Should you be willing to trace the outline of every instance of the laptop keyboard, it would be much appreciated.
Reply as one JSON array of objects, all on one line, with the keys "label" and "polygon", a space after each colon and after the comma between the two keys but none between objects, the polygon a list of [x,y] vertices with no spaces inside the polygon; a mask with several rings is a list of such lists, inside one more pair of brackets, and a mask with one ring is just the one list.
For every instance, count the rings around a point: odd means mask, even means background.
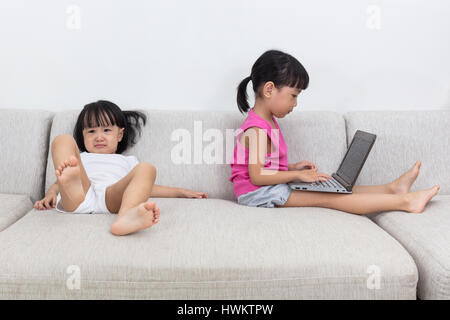
[{"label": "laptop keyboard", "polygon": [[329,188],[341,188],[341,186],[334,178],[325,181],[321,181],[312,183],[313,187],[314,186]]}]

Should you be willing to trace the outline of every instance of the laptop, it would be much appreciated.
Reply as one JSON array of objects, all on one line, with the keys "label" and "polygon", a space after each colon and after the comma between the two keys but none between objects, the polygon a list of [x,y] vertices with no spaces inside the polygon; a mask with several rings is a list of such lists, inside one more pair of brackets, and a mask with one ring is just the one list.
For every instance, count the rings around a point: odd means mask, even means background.
[{"label": "laptop", "polygon": [[359,130],[357,130],[347,151],[336,173],[332,173],[332,178],[325,181],[309,182],[290,182],[289,185],[294,190],[323,192],[342,193],[352,193],[352,189],[369,154],[376,139],[376,135]]}]

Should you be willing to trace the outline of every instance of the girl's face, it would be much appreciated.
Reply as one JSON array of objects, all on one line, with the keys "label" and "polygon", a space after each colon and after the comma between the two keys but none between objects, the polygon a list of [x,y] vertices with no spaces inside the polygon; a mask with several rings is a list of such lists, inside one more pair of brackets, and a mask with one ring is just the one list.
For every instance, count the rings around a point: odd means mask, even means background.
[{"label": "girl's face", "polygon": [[279,89],[275,87],[274,82],[267,82],[264,86],[263,91],[263,95],[266,100],[267,98],[268,105],[271,112],[275,117],[279,118],[283,118],[293,110],[297,105],[297,99],[301,89],[285,86]]},{"label": "girl's face", "polygon": [[83,134],[85,147],[88,152],[92,153],[113,154],[116,152],[118,144],[122,139],[123,137],[124,128],[120,128],[116,125],[109,125],[83,129]]}]

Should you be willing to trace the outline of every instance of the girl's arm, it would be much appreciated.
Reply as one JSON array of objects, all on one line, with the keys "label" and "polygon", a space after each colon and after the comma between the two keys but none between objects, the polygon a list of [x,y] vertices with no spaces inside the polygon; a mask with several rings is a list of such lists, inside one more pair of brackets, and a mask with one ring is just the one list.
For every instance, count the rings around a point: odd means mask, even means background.
[{"label": "girl's arm", "polygon": [[35,208],[39,210],[44,210],[53,208],[56,206],[56,202],[57,196],[59,192],[59,187],[57,182],[54,183],[54,184],[49,187],[49,189],[45,195],[44,198],[35,202],[34,207]]},{"label": "girl's arm", "polygon": [[153,197],[172,198],[178,197],[180,193],[179,192],[179,188],[175,188],[157,185],[153,185],[153,187],[150,196]]},{"label": "girl's arm", "polygon": [[58,195],[59,191],[59,188],[57,180],[55,183],[50,186],[46,194],[46,195],[53,194]]},{"label": "girl's arm", "polygon": [[304,160],[293,164],[288,164],[288,170],[299,170],[312,169],[317,171],[317,167],[314,163]]},{"label": "girl's arm", "polygon": [[153,185],[152,191],[151,192],[150,197],[171,198],[207,198],[208,196],[206,193],[202,192],[197,192],[192,190],[180,188],[163,186],[159,185]]},{"label": "girl's arm", "polygon": [[261,139],[261,135],[264,131],[257,127],[252,127],[246,130],[255,130],[252,136],[257,138],[255,139],[250,139],[244,134],[240,137],[246,140],[240,142],[249,149],[249,162],[248,167],[250,179],[253,184],[259,186],[286,183],[300,178],[300,171],[281,171],[264,169],[264,162],[267,151],[267,139]]},{"label": "girl's arm", "polygon": [[329,176],[312,170],[304,170],[300,171],[296,170],[280,171],[276,170],[264,169],[264,162],[267,151],[267,139],[260,139],[260,128],[255,127],[250,128],[256,130],[256,139],[247,139],[244,133],[242,136],[245,140],[240,142],[249,148],[249,162],[248,167],[250,179],[253,184],[259,186],[287,183],[296,180],[308,182],[322,180],[322,181],[326,180],[323,176]]}]

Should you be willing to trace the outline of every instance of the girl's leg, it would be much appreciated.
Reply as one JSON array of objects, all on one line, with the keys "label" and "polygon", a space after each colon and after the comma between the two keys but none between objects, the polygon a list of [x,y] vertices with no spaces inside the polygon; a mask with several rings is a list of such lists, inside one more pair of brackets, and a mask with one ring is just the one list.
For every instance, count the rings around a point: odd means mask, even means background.
[{"label": "girl's leg", "polygon": [[[150,196],[151,191],[156,177],[156,169],[150,163],[141,162],[132,169],[127,175],[117,182],[106,189],[106,197],[105,201],[108,209],[111,213],[121,213],[128,208],[136,206],[136,200],[141,202],[147,200]],[[148,184],[148,188],[136,187],[138,183]],[[132,201],[131,206],[126,203]],[[134,187],[135,191],[131,191]],[[134,197],[138,197],[138,199],[134,199]],[[139,201],[144,198],[145,200]],[[133,184],[129,184],[133,181]],[[142,180],[140,183],[139,179]],[[122,202],[124,203],[122,207]]]},{"label": "girl's leg", "polygon": [[373,193],[396,194],[404,194],[408,193],[412,185],[416,179],[420,170],[421,162],[419,159],[414,165],[411,169],[406,172],[401,176],[392,182],[383,185],[369,186],[353,186],[353,193]]},{"label": "girl's leg", "polygon": [[406,194],[384,194],[372,193],[350,194],[341,194],[314,192],[300,191],[293,190],[287,201],[282,207],[323,207],[358,214],[366,214],[386,211],[397,210],[420,213],[424,210],[425,206],[439,190],[439,186],[435,186],[426,190],[414,192]]},{"label": "girl's leg", "polygon": [[84,199],[86,194],[88,191],[91,183],[88,177],[81,161],[78,147],[73,137],[69,135],[63,134],[55,137],[52,142],[51,149],[54,166],[60,193],[61,195],[61,200],[64,210],[71,212],[75,210]]},{"label": "girl's leg", "polygon": [[156,176],[156,169],[150,164],[144,162],[138,164],[130,173],[115,184],[107,188],[105,199],[106,205],[109,211],[113,213],[118,213],[118,217],[111,227],[111,232],[116,235],[125,235],[151,226],[159,221],[159,211],[154,202],[148,202]]},{"label": "girl's leg", "polygon": [[390,183],[389,184],[370,186],[353,186],[353,190],[352,188],[353,193],[372,193],[389,194],[393,194],[395,193]]}]

